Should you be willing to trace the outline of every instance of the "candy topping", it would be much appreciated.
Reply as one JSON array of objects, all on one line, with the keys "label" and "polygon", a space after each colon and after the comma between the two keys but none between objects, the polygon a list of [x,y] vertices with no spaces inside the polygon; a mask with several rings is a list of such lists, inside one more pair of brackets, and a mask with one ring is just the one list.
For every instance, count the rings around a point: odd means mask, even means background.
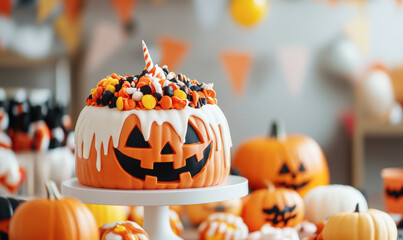
[{"label": "candy topping", "polygon": [[145,62],[145,69],[140,75],[127,75],[124,77],[114,73],[99,81],[96,88],[91,89],[91,93],[86,99],[87,106],[117,108],[118,110],[147,109],[165,110],[172,109],[182,109],[187,106],[195,108],[199,108],[207,104],[217,104],[216,95],[212,83],[207,84],[192,80],[181,74],[176,75],[174,72],[169,72],[167,66],[160,67],[156,64],[154,65],[148,51],[147,47],[143,40],[142,44]]}]

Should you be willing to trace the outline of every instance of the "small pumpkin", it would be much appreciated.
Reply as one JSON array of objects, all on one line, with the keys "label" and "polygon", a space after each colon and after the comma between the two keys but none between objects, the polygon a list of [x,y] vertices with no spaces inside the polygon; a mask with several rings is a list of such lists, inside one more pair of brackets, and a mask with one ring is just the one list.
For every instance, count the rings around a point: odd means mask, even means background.
[{"label": "small pumpkin", "polygon": [[248,228],[245,224],[240,217],[227,213],[216,213],[209,216],[208,219],[201,223],[198,228],[199,240],[208,240],[212,239],[217,240],[222,240],[226,239],[239,240],[245,239],[248,235]]},{"label": "small pumpkin", "polygon": [[264,188],[267,181],[272,182],[275,186],[289,188],[295,190],[303,197],[310,189],[316,186],[329,184],[329,171],[326,159],[319,145],[312,139],[306,136],[300,135],[286,135],[283,127],[279,123],[274,122],[271,127],[270,136],[257,138],[247,141],[240,146],[236,152],[234,159],[234,167],[240,171],[242,176],[247,178],[252,189]]},{"label": "small pumpkin", "polygon": [[[183,232],[184,228],[180,218],[177,212],[170,207],[169,212],[169,220],[172,231],[178,236],[180,236]],[[135,222],[141,226],[143,226],[144,222],[144,207],[142,206],[132,206],[131,205],[128,219]]]},{"label": "small pumpkin", "polygon": [[305,216],[307,220],[316,224],[320,222],[325,220],[331,216],[337,213],[347,211],[352,211],[355,209],[355,205],[359,203],[361,209],[365,211],[368,209],[367,201],[360,191],[350,186],[344,185],[329,185],[327,186],[320,186],[316,187],[311,190],[304,196],[305,212]]},{"label": "small pumpkin", "polygon": [[234,199],[230,200],[213,203],[202,204],[190,205],[186,206],[186,210],[189,220],[194,226],[198,226],[202,222],[206,220],[211,214],[220,212],[223,213],[230,213],[240,217],[242,210],[242,199]]},{"label": "small pumpkin", "polygon": [[16,209],[23,201],[24,200],[20,200],[12,198],[0,197],[0,239],[8,239],[9,226],[10,220],[12,217]]},{"label": "small pumpkin", "polygon": [[99,236],[96,222],[92,214],[84,204],[75,199],[69,198],[62,198],[59,193],[56,186],[53,182],[48,182],[46,186],[48,193],[48,199],[36,199],[22,203],[17,209],[10,223],[10,229],[9,233],[10,239],[15,240],[37,239],[46,240],[51,240],[55,239],[62,240],[98,240]]},{"label": "small pumpkin", "polygon": [[403,168],[384,168],[381,173],[384,183],[384,196],[386,211],[389,213],[394,213],[403,215]]},{"label": "small pumpkin", "polygon": [[284,188],[276,188],[272,185],[268,185],[268,189],[260,189],[252,192],[244,206],[242,213],[242,217],[249,228],[250,231],[257,231],[264,225],[268,223],[275,227],[294,227],[303,221],[304,213],[304,204],[302,199],[296,191]]},{"label": "small pumpkin", "polygon": [[107,223],[119,221],[126,221],[127,219],[127,207],[125,206],[106,205],[92,204],[85,204],[87,207],[92,213],[97,223],[98,227],[99,227]]},{"label": "small pumpkin", "polygon": [[120,221],[118,222],[114,222],[105,224],[99,228],[100,236],[100,240],[150,240],[149,236],[148,235],[144,230],[144,229],[137,224],[137,223],[129,221],[125,221],[125,222]]},{"label": "small pumpkin", "polygon": [[397,228],[395,223],[391,217],[387,213],[374,209],[370,209],[364,212],[359,212],[359,205],[357,204],[354,212],[344,212],[336,214],[330,217],[319,237],[321,237],[325,240],[338,240],[342,239],[357,240],[365,239],[366,240],[397,240]]}]

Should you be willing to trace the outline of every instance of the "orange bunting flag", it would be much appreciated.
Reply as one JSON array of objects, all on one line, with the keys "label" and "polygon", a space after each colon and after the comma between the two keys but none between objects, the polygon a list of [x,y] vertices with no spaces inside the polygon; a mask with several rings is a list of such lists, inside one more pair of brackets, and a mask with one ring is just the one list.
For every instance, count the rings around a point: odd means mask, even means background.
[{"label": "orange bunting flag", "polygon": [[187,41],[183,40],[179,40],[171,37],[161,37],[159,41],[158,41],[161,54],[161,58],[159,64],[161,66],[167,65],[170,70],[172,71],[176,71],[184,59],[189,49],[189,45]]},{"label": "orange bunting flag", "polygon": [[74,54],[78,49],[80,45],[82,28],[82,22],[81,17],[76,19],[72,19],[68,17],[66,13],[62,13],[56,20],[54,23],[54,27],[58,35],[61,39],[64,44],[67,48],[70,54]]},{"label": "orange bunting flag", "polygon": [[225,69],[229,80],[236,95],[239,96],[243,95],[251,68],[252,64],[252,55],[248,52],[231,51],[227,50],[221,52],[221,60]]},{"label": "orange bunting flag", "polygon": [[12,4],[12,0],[0,0],[0,15],[5,15],[6,17],[10,17],[11,15]]},{"label": "orange bunting flag", "polygon": [[[89,72],[96,70],[99,67],[113,55],[127,40],[127,36],[121,27],[117,24],[101,21],[95,28],[93,32],[91,37],[88,51],[85,57],[85,62],[84,62],[86,70]],[[109,41],[105,41],[106,38]]]},{"label": "orange bunting flag", "polygon": [[278,50],[277,53],[278,62],[283,73],[285,81],[288,85],[289,91],[292,96],[296,96],[300,94],[305,77],[306,72],[308,68],[310,59],[309,52],[307,48],[303,46],[286,46],[288,47],[283,47]]},{"label": "orange bunting flag", "polygon": [[129,24],[132,19],[132,15],[134,11],[135,6],[137,2],[136,0],[111,0],[111,3],[115,9],[120,20],[123,24]]},{"label": "orange bunting flag", "polygon": [[46,20],[51,14],[57,5],[60,1],[61,0],[39,0],[38,2],[37,19],[40,23]]},{"label": "orange bunting flag", "polygon": [[84,4],[84,0],[65,0],[63,1],[64,5],[64,10],[67,14],[68,17],[72,20],[77,20],[81,14],[82,8]]}]

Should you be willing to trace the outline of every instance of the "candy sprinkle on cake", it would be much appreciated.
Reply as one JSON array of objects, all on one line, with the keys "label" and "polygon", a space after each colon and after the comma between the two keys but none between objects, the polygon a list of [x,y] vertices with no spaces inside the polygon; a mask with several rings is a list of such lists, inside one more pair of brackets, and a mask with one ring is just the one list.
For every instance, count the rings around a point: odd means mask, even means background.
[{"label": "candy sprinkle on cake", "polygon": [[181,74],[176,75],[174,72],[169,72],[167,66],[160,67],[156,64],[154,65],[148,52],[148,50],[143,40],[143,50],[146,66],[142,73],[138,75],[126,75],[124,77],[114,73],[98,82],[97,87],[92,89],[90,94],[86,99],[87,106],[116,108],[122,111],[137,109],[154,109],[159,110],[178,109],[182,109],[188,106],[194,108],[199,108],[207,104],[217,104],[216,94],[213,88],[213,84],[200,83],[196,80],[192,80]]}]

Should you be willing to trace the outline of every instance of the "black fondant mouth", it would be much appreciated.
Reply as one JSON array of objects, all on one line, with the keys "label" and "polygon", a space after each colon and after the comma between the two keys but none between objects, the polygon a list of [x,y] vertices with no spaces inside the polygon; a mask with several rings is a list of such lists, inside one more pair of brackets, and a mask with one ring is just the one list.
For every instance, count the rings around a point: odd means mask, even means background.
[{"label": "black fondant mouth", "polygon": [[[279,223],[284,222],[285,226],[288,222],[288,221],[296,217],[296,214],[291,214],[293,212],[296,207],[295,205],[291,207],[284,206],[284,210],[281,211],[276,204],[273,208],[269,209],[263,209],[263,212],[269,215],[274,214],[274,217],[272,218],[266,218],[266,221],[271,222],[274,226],[278,224]],[[286,212],[287,213],[289,213],[292,215],[288,217],[285,217]]]},{"label": "black fondant mouth", "polygon": [[281,187],[289,188],[295,190],[297,190],[301,188],[306,186],[309,182],[310,181],[305,181],[300,184],[290,184],[283,182],[277,182],[277,185]]},{"label": "black fondant mouth", "polygon": [[394,190],[387,188],[386,190],[386,194],[391,197],[397,199],[401,197],[403,197],[403,187],[399,190]]},{"label": "black fondant mouth", "polygon": [[125,155],[115,148],[114,149],[115,154],[118,161],[122,168],[128,173],[134,177],[140,179],[145,180],[146,176],[152,176],[157,177],[157,181],[167,182],[180,181],[180,174],[185,172],[189,172],[192,178],[199,173],[203,169],[207,162],[210,156],[212,143],[210,143],[203,151],[203,158],[198,162],[197,159],[196,154],[186,159],[186,165],[178,169],[174,169],[173,162],[155,162],[153,165],[153,169],[142,168],[140,164],[141,164],[141,160],[136,159]]}]

